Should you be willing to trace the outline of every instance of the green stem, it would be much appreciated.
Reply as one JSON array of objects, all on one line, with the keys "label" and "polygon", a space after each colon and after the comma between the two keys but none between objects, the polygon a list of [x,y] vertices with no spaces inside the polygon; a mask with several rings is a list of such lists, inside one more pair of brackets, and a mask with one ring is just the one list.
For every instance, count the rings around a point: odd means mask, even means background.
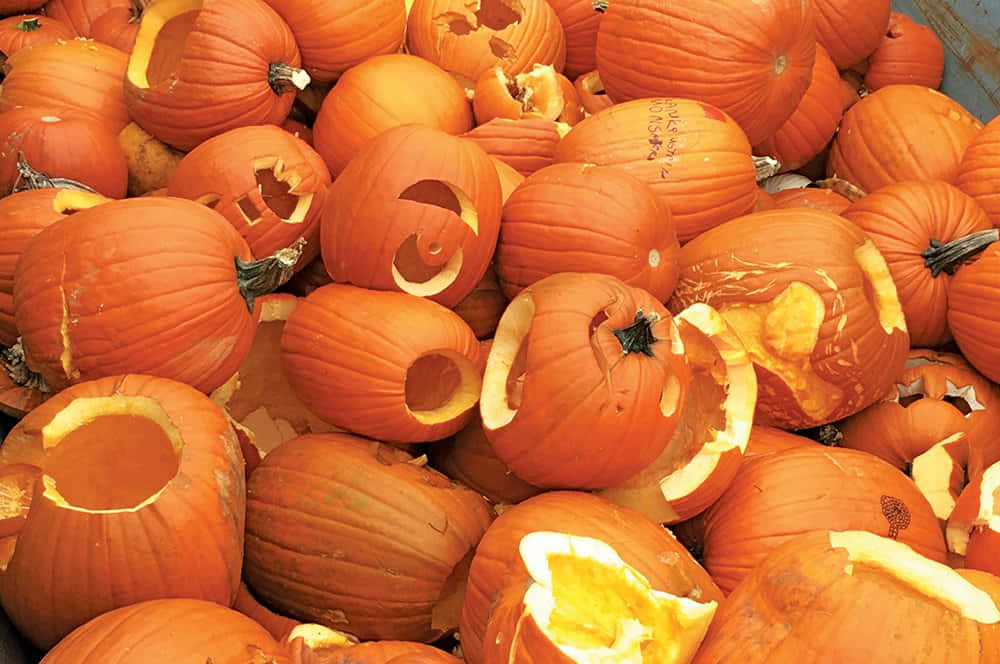
[{"label": "green stem", "polygon": [[754,156],[752,157],[756,172],[756,181],[760,182],[779,173],[781,166],[780,161],[773,157],[767,156]]},{"label": "green stem", "polygon": [[925,266],[930,269],[933,277],[937,277],[942,272],[951,275],[955,273],[960,265],[985,249],[1000,238],[1000,229],[991,229],[977,232],[943,244],[932,237],[929,247],[920,253],[925,260]]},{"label": "green stem", "polygon": [[263,259],[251,261],[244,261],[236,256],[235,261],[237,275],[237,284],[250,312],[254,311],[255,299],[272,292],[290,279],[301,256],[306,242],[305,238],[300,238],[288,247],[282,249]]},{"label": "green stem", "polygon": [[624,356],[631,353],[642,353],[653,358],[652,344],[658,341],[653,335],[651,327],[653,323],[659,321],[659,316],[655,313],[645,316],[641,309],[636,312],[633,323],[626,328],[612,331],[622,346]]},{"label": "green stem", "polygon": [[23,152],[19,152],[16,166],[18,174],[10,193],[28,190],[50,188],[72,189],[92,193],[98,193],[94,189],[83,183],[66,178],[54,178],[33,168],[27,161]]},{"label": "green stem", "polygon": [[15,29],[17,29],[26,32],[30,32],[41,29],[42,26],[38,17],[30,17],[22,20],[15,25]]}]

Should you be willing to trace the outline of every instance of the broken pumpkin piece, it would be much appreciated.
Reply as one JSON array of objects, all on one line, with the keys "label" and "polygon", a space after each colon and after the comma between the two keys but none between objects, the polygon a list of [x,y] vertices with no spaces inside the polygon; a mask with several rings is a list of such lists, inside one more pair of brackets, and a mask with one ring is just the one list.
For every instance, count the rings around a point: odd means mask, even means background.
[{"label": "broken pumpkin piece", "polygon": [[510,662],[545,662],[551,664],[642,664],[687,664],[694,655],[706,632],[718,605],[715,601],[702,603],[653,589],[648,579],[624,561],[613,547],[598,539],[547,531],[536,531],[521,537],[518,554],[528,573],[528,583],[515,576],[502,592],[485,634],[483,664],[506,664]]},{"label": "broken pumpkin piece", "polygon": [[[128,195],[133,197],[144,195],[161,188],[166,188],[171,176],[184,154],[166,145],[132,121],[118,135],[118,140],[124,152],[128,171]],[[213,179],[219,176],[221,172],[213,172]]]},{"label": "broken pumpkin piece", "polygon": [[496,117],[515,119],[523,117],[539,117],[553,121],[559,118],[562,113],[566,101],[558,74],[551,65],[536,65],[530,71],[511,76],[506,73],[503,66],[496,66],[483,73],[476,82],[473,100],[473,110],[477,124],[482,124]]},{"label": "broken pumpkin piece", "polygon": [[597,69],[579,75],[573,83],[578,94],[581,105],[587,114],[592,115],[612,105],[613,102],[606,92]]},{"label": "broken pumpkin piece", "polygon": [[1000,462],[993,464],[967,485],[959,497],[952,511],[946,527],[946,537],[950,553],[964,557],[964,566],[1000,575]]}]

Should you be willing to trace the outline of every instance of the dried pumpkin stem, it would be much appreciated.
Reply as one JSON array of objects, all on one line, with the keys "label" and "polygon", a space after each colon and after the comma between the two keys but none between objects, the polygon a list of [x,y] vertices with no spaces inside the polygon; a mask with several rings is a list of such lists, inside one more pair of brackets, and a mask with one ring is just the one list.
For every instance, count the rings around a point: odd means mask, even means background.
[{"label": "dried pumpkin stem", "polygon": [[30,18],[27,18],[20,21],[15,25],[15,29],[26,32],[31,32],[39,29],[42,27],[37,17]]},{"label": "dried pumpkin stem", "polygon": [[253,313],[255,299],[272,292],[290,279],[301,256],[306,242],[305,238],[300,238],[288,247],[282,249],[263,259],[251,261],[244,261],[238,257],[235,258],[238,286],[250,312]]},{"label": "dried pumpkin stem", "polygon": [[929,247],[920,253],[925,260],[925,266],[930,269],[933,277],[937,277],[941,273],[954,274],[960,265],[985,249],[1000,238],[1000,229],[990,229],[970,234],[947,243],[943,243],[931,238]]},{"label": "dried pumpkin stem", "polygon": [[51,177],[44,173],[33,168],[27,161],[23,152],[19,152],[16,165],[18,174],[10,193],[16,193],[21,191],[48,188],[70,189],[92,193],[97,193],[96,190],[85,184],[68,178]]},{"label": "dried pumpkin stem", "polygon": [[311,78],[305,70],[293,67],[284,63],[272,63],[269,65],[268,80],[270,86],[275,93],[279,95],[296,90],[304,90],[311,83]]},{"label": "dried pumpkin stem", "polygon": [[608,8],[608,0],[592,0],[592,6],[594,10],[600,13],[604,13]]},{"label": "dried pumpkin stem", "polygon": [[0,348],[0,364],[11,380],[17,386],[35,390],[45,393],[52,391],[41,375],[28,368],[20,337],[15,344],[8,348]]},{"label": "dried pumpkin stem", "polygon": [[828,189],[842,195],[852,202],[856,202],[865,196],[866,192],[859,187],[841,178],[833,177],[824,180],[820,180],[813,183],[815,187],[822,189]]},{"label": "dried pumpkin stem", "polygon": [[754,156],[752,157],[756,172],[756,181],[760,182],[779,173],[781,168],[781,164],[779,160],[773,157],[767,156]]},{"label": "dried pumpkin stem", "polygon": [[626,328],[612,331],[617,338],[623,348],[623,355],[634,353],[642,353],[653,358],[652,344],[658,341],[653,335],[651,327],[653,323],[660,319],[656,313],[645,316],[640,308],[635,315],[634,322]]}]

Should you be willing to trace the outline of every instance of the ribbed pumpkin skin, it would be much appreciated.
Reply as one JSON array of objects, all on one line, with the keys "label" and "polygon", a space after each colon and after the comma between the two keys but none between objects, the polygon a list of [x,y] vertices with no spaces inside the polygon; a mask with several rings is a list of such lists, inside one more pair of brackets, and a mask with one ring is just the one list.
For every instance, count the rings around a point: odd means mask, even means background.
[{"label": "ribbed pumpkin skin", "polygon": [[11,346],[16,342],[18,335],[14,321],[13,287],[15,267],[20,254],[31,239],[44,228],[64,218],[77,209],[100,204],[109,201],[102,196],[85,192],[74,193],[66,190],[50,188],[19,192],[0,199],[0,234],[3,238],[0,248],[0,346]]},{"label": "ribbed pumpkin skin", "polygon": [[237,612],[214,603],[196,600],[164,599],[134,604],[102,615],[77,629],[48,653],[42,661],[46,664],[78,664],[85,661],[125,664],[148,664],[165,661],[177,664],[203,664],[207,661],[242,663],[264,661],[280,664],[290,663],[284,648],[259,624]]},{"label": "ribbed pumpkin skin", "polygon": [[838,69],[846,69],[864,60],[878,45],[885,33],[889,20],[891,9],[890,0],[812,0],[816,19],[816,38],[818,43],[826,49]]},{"label": "ribbed pumpkin skin", "polygon": [[[72,39],[74,35],[71,29],[60,21],[45,16],[34,14],[23,14],[8,17],[0,21],[0,52],[9,57],[23,48],[36,44]],[[33,20],[41,27],[29,29],[18,28],[27,20]],[[0,10],[5,15],[6,11]]]},{"label": "ribbed pumpkin skin", "polygon": [[[944,563],[946,547],[940,525],[929,504],[912,480],[886,462],[870,454],[854,450],[806,445],[747,459],[721,498],[696,519],[698,534],[696,538],[704,548],[704,565],[723,592],[728,593],[772,550],[794,536],[812,530],[867,530],[883,537],[896,532],[894,539],[907,544],[919,553]],[[901,501],[909,518],[908,526],[889,520],[887,505]]]},{"label": "ribbed pumpkin skin", "polygon": [[879,45],[869,58],[867,71],[864,78],[865,85],[870,91],[894,84],[909,84],[920,85],[937,89],[941,84],[944,65],[944,49],[940,40],[930,27],[915,22],[905,14],[892,11],[888,28]]},{"label": "ribbed pumpkin skin", "polygon": [[982,124],[957,102],[933,89],[912,85],[891,85],[872,93],[845,112],[839,132],[833,142],[827,167],[828,175],[842,178],[870,193],[889,183],[908,180],[941,180],[952,183],[956,180],[959,164],[968,145],[982,128]]},{"label": "ribbed pumpkin skin", "polygon": [[739,0],[699,0],[666,3],[655,0],[619,0],[610,3],[599,27],[596,50],[597,68],[608,93],[616,102],[659,96],[697,99],[718,107],[738,122],[753,145],[772,135],[791,115],[809,85],[815,52],[812,4],[794,0],[762,0],[756,3]]},{"label": "ribbed pumpkin skin", "polygon": [[953,186],[942,182],[921,182],[911,181],[888,185],[854,203],[841,215],[862,228],[877,246],[888,264],[905,316],[912,347],[938,347],[951,339],[946,320],[951,275],[941,271],[935,278],[920,254],[931,247],[931,239],[946,243],[978,231],[988,230],[992,227],[988,218],[975,201]]},{"label": "ribbed pumpkin skin", "polygon": [[316,82],[331,82],[348,69],[373,56],[397,52],[403,42],[406,25],[406,6],[403,0],[367,0],[363,2],[329,2],[322,0],[265,0],[288,24],[294,34],[302,59],[302,65]]},{"label": "ribbed pumpkin skin", "polygon": [[566,42],[566,59],[564,71],[568,77],[574,78],[596,68],[596,43],[598,29],[603,13],[596,8],[594,0],[550,0],[549,2],[563,28]]},{"label": "ribbed pumpkin skin", "polygon": [[744,464],[754,457],[771,454],[789,449],[813,446],[819,444],[814,440],[788,432],[784,430],[761,425],[753,425],[747,447],[744,453]]},{"label": "ribbed pumpkin skin", "polygon": [[281,341],[283,368],[295,392],[309,408],[324,420],[354,432],[379,439],[408,442],[425,442],[445,438],[462,428],[473,415],[473,406],[445,422],[425,423],[418,420],[407,406],[405,386],[408,368],[421,356],[441,351],[452,351],[474,365],[479,361],[479,344],[470,328],[457,314],[429,300],[403,293],[369,290],[342,284],[330,284],[314,291],[300,303],[286,324]]},{"label": "ribbed pumpkin skin", "polygon": [[677,281],[679,248],[670,213],[643,182],[612,168],[563,163],[553,165],[536,172],[517,188],[505,204],[496,258],[497,271],[506,296],[511,299],[523,288],[546,276],[560,272],[595,272],[615,276],[630,285],[645,289],[661,302],[668,299]]},{"label": "ribbed pumpkin skin", "polygon": [[722,595],[707,573],[669,531],[637,512],[588,493],[557,491],[541,494],[505,511],[489,528],[479,544],[469,572],[469,581],[462,610],[460,630],[464,657],[469,664],[481,664],[483,660],[483,640],[493,605],[503,589],[511,580],[528,576],[518,550],[521,538],[531,532],[542,530],[600,539],[614,548],[624,560],[647,578],[654,589],[704,602],[722,600]]},{"label": "ribbed pumpkin skin", "polygon": [[245,578],[257,597],[283,614],[345,630],[363,639],[433,640],[455,624],[439,625],[431,616],[451,572],[474,548],[492,520],[487,501],[475,492],[456,484],[432,469],[408,463],[413,457],[398,449],[355,436],[333,433],[302,436],[284,443],[266,456],[250,477],[248,495]]},{"label": "ribbed pumpkin skin", "polygon": [[[801,208],[759,212],[734,220],[708,231],[681,249],[681,276],[668,307],[675,313],[700,300],[717,309],[738,331],[754,361],[758,379],[757,423],[796,429],[831,422],[860,410],[882,395],[901,370],[910,343],[886,264],[860,228],[829,212]],[[886,291],[880,300],[869,292],[877,287]],[[800,336],[798,331],[807,326],[814,337]],[[794,291],[811,297],[804,301]],[[872,260],[872,265],[862,265],[861,260]],[[781,306],[783,295],[791,301]],[[755,311],[763,318],[756,324]],[[812,301],[807,310],[800,307]]]},{"label": "ribbed pumpkin skin", "polygon": [[556,147],[556,160],[614,166],[647,183],[671,211],[680,243],[687,242],[707,229],[751,211],[757,200],[756,177],[749,144],[743,132],[733,119],[709,104],[689,99],[636,99],[612,106],[578,123]]},{"label": "ribbed pumpkin skin", "polygon": [[73,29],[77,36],[84,37],[91,37],[90,33],[92,24],[106,12],[110,9],[117,7],[130,8],[130,0],[49,0],[45,5],[44,10],[46,14],[61,21]]},{"label": "ribbed pumpkin skin", "polygon": [[[225,413],[209,399],[186,385],[152,376],[130,375],[108,377],[70,387],[33,410],[9,434],[0,453],[0,464],[28,463],[45,469],[47,451],[43,449],[43,427],[77,398],[144,396],[158,402],[184,441],[177,472],[153,502],[134,510],[85,511],[62,507],[37,490],[26,521],[17,538],[13,556],[0,578],[3,608],[23,633],[39,647],[48,648],[76,627],[104,612],[136,602],[165,597],[200,598],[228,606],[237,595],[242,561],[245,501],[244,460]],[[135,439],[136,455],[143,455],[141,438]]]},{"label": "ribbed pumpkin skin", "polygon": [[[199,204],[175,198],[143,197],[112,202],[73,215],[42,230],[25,249],[16,269],[14,289],[15,317],[30,367],[39,372],[50,386],[57,388],[83,380],[124,373],[146,373],[179,380],[207,393],[222,384],[238,367],[249,350],[257,324],[237,286],[234,258],[252,259],[246,243],[219,214]],[[65,366],[61,358],[66,349],[60,327],[65,323],[70,353]]]},{"label": "ribbed pumpkin skin", "polygon": [[19,12],[26,12],[36,10],[40,8],[45,4],[45,0],[0,0],[0,11],[4,14],[15,14]]},{"label": "ribbed pumpkin skin", "polygon": [[171,5],[151,5],[144,13],[125,77],[124,96],[131,119],[160,140],[182,151],[190,150],[208,138],[237,127],[260,124],[278,124],[287,117],[295,98],[291,91],[276,92],[269,83],[269,66],[279,63],[298,68],[301,60],[292,31],[276,12],[261,0],[203,0],[183,44],[177,64],[159,80],[148,81],[146,73],[152,48],[143,46],[156,38],[163,19],[172,20],[177,10]]},{"label": "ribbed pumpkin skin", "polygon": [[843,113],[840,101],[842,96],[841,81],[838,70],[822,46],[817,45],[811,81],[807,90],[793,113],[774,135],[754,147],[754,154],[773,156],[781,162],[781,172],[796,170],[818,155],[833,137]]},{"label": "ribbed pumpkin skin", "polygon": [[441,650],[425,644],[408,641],[384,641],[369,641],[346,648],[336,650],[326,655],[325,664],[425,664],[429,663],[438,664],[458,664],[459,660]]},{"label": "ribbed pumpkin skin", "polygon": [[967,194],[972,196],[989,217],[994,226],[1000,227],[1000,117],[994,119],[975,136],[963,155],[959,167],[956,185]]},{"label": "ribbed pumpkin skin", "polygon": [[[336,177],[367,141],[384,131],[400,125],[415,123],[434,127],[453,135],[460,134],[472,128],[473,119],[471,106],[461,86],[441,68],[416,56],[405,54],[374,56],[345,72],[324,99],[314,125],[314,146],[326,161],[332,175]],[[399,93],[403,89],[419,89],[420,96]]]},{"label": "ribbed pumpkin skin", "polygon": [[[167,195],[195,200],[214,195],[220,196],[213,209],[225,216],[247,242],[254,257],[263,258],[291,245],[300,236],[308,241],[298,266],[304,266],[310,257],[318,254],[319,220],[328,187],[331,181],[329,172],[321,156],[301,139],[274,125],[261,125],[234,129],[207,140],[182,158],[170,178],[167,189]],[[255,178],[255,160],[279,159],[282,177],[295,172],[301,180],[288,191],[300,195],[312,194],[312,199],[302,219],[297,223],[286,222],[269,205]],[[250,223],[246,212],[241,212],[239,200],[245,196],[260,217]]]},{"label": "ribbed pumpkin skin", "polygon": [[539,118],[525,118],[514,120],[503,118],[496,118],[461,135],[476,143],[493,157],[509,165],[522,175],[527,176],[553,163],[555,159],[556,148],[562,138],[560,127],[556,122]]},{"label": "ribbed pumpkin skin", "polygon": [[74,108],[106,122],[117,135],[129,122],[129,113],[126,107],[122,85],[129,56],[115,48],[97,42],[75,39],[42,44],[19,52],[7,60],[6,66],[9,70],[0,89],[0,112],[9,110],[17,106],[63,107]]},{"label": "ribbed pumpkin skin", "polygon": [[772,196],[776,207],[782,209],[804,207],[827,211],[836,214],[840,214],[852,204],[850,200],[838,193],[828,189],[810,188],[785,189]]},{"label": "ribbed pumpkin skin", "polygon": [[982,253],[977,260],[960,268],[952,279],[949,295],[948,324],[954,338],[966,359],[981,373],[995,382],[1000,382],[1000,350],[996,341],[1000,332],[1000,246],[993,244]]}]

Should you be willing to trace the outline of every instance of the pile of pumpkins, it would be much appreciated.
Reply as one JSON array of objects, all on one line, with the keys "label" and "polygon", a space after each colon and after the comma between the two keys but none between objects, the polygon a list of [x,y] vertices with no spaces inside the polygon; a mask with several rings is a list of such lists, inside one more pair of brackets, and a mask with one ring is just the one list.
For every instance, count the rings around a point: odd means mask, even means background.
[{"label": "pile of pumpkins", "polygon": [[874,0],[0,0],[0,289],[0,603],[13,628],[0,652],[46,664],[454,664],[979,663],[1000,659],[1000,133],[939,91],[945,53],[934,32]]}]

